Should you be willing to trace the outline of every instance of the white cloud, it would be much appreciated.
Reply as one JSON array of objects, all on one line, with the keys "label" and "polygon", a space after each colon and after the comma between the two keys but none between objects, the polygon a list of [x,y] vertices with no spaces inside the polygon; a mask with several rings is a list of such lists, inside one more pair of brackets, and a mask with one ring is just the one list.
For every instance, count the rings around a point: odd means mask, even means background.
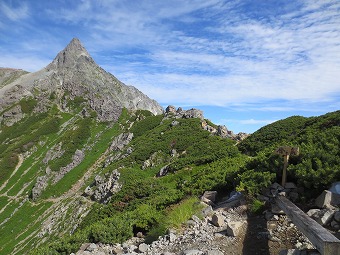
[{"label": "white cloud", "polygon": [[248,119],[244,120],[235,120],[232,122],[237,122],[243,125],[257,125],[259,124],[263,125],[267,125],[272,123],[276,121],[277,121],[277,119],[273,120],[267,120],[251,119]]}]

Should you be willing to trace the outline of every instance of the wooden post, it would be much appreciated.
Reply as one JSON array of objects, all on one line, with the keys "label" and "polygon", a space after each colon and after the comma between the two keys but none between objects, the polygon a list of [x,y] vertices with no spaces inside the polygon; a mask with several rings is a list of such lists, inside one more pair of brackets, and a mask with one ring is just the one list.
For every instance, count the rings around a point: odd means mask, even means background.
[{"label": "wooden post", "polygon": [[299,149],[298,147],[282,146],[275,151],[276,154],[283,156],[284,160],[284,164],[282,178],[282,187],[284,187],[286,183],[287,177],[287,170],[289,158],[290,155],[298,155],[299,153]]},{"label": "wooden post", "polygon": [[286,213],[293,222],[298,229],[303,233],[322,255],[340,255],[340,240],[338,239],[327,230],[307,215],[300,209],[294,204],[284,196],[277,196],[275,199],[276,204]]},{"label": "wooden post", "polygon": [[286,183],[287,179],[287,169],[288,165],[289,155],[285,155],[283,156],[284,160],[284,164],[282,178],[282,187],[284,187]]}]

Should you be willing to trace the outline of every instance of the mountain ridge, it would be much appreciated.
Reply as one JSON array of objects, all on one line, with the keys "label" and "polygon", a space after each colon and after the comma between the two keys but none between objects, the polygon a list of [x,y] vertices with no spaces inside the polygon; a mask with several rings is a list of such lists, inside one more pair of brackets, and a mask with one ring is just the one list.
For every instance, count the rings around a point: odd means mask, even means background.
[{"label": "mountain ridge", "polygon": [[[52,62],[42,69],[36,72],[26,74],[21,76],[17,79],[1,88],[0,89],[0,111],[5,111],[9,106],[25,97],[31,97],[37,100],[37,105],[35,109],[38,112],[46,111],[49,106],[53,103],[57,103],[62,110],[69,111],[67,104],[77,97],[82,97],[84,105],[97,113],[97,118],[101,121],[117,121],[122,109],[126,108],[130,110],[148,110],[154,114],[159,114],[163,113],[163,109],[156,101],[151,99],[136,88],[132,86],[128,86],[121,82],[113,75],[98,66],[87,51],[82,45],[79,39],[73,38],[69,44],[61,51],[57,55]],[[19,120],[17,111],[16,113],[15,120],[8,123],[12,124]],[[9,111],[7,118],[11,116]]]}]

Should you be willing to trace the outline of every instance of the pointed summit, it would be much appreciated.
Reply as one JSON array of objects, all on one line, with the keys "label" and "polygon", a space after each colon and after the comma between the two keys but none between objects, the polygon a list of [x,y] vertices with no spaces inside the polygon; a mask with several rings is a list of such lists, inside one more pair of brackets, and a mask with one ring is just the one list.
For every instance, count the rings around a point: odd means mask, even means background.
[{"label": "pointed summit", "polygon": [[[46,67],[37,72],[24,75],[13,82],[2,88],[0,86],[0,111],[9,105],[27,95],[34,97],[39,103],[39,109],[47,109],[54,104],[58,104],[60,109],[68,112],[73,110],[67,105],[77,97],[83,99],[82,106],[96,112],[98,121],[117,121],[123,108],[131,110],[148,110],[155,114],[161,114],[163,111],[162,107],[155,101],[151,99],[133,86],[128,86],[121,82],[114,76],[98,66],[78,39],[74,38],[63,50],[59,52],[53,61]],[[6,93],[12,95],[2,99],[1,95]],[[17,84],[22,89],[21,94],[18,93]],[[52,94],[58,100],[50,99]],[[13,94],[18,95],[14,98]]]},{"label": "pointed summit", "polygon": [[70,43],[66,46],[67,47],[58,53],[58,54],[51,64],[47,66],[47,70],[48,69],[58,68],[56,69],[64,68],[70,68],[74,67],[77,63],[80,63],[85,61],[93,63],[95,62],[93,60],[87,51],[83,46],[78,38],[73,38]]}]

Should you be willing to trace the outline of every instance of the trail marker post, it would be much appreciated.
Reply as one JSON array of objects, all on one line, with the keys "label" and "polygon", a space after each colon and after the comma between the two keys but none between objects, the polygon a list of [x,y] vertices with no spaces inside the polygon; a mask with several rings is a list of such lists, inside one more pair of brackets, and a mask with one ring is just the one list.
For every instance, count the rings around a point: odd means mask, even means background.
[{"label": "trail marker post", "polygon": [[283,156],[284,160],[284,164],[282,178],[282,187],[284,187],[287,179],[287,170],[289,158],[290,155],[299,155],[299,147],[283,146],[282,146],[275,150],[275,153],[281,156]]}]

